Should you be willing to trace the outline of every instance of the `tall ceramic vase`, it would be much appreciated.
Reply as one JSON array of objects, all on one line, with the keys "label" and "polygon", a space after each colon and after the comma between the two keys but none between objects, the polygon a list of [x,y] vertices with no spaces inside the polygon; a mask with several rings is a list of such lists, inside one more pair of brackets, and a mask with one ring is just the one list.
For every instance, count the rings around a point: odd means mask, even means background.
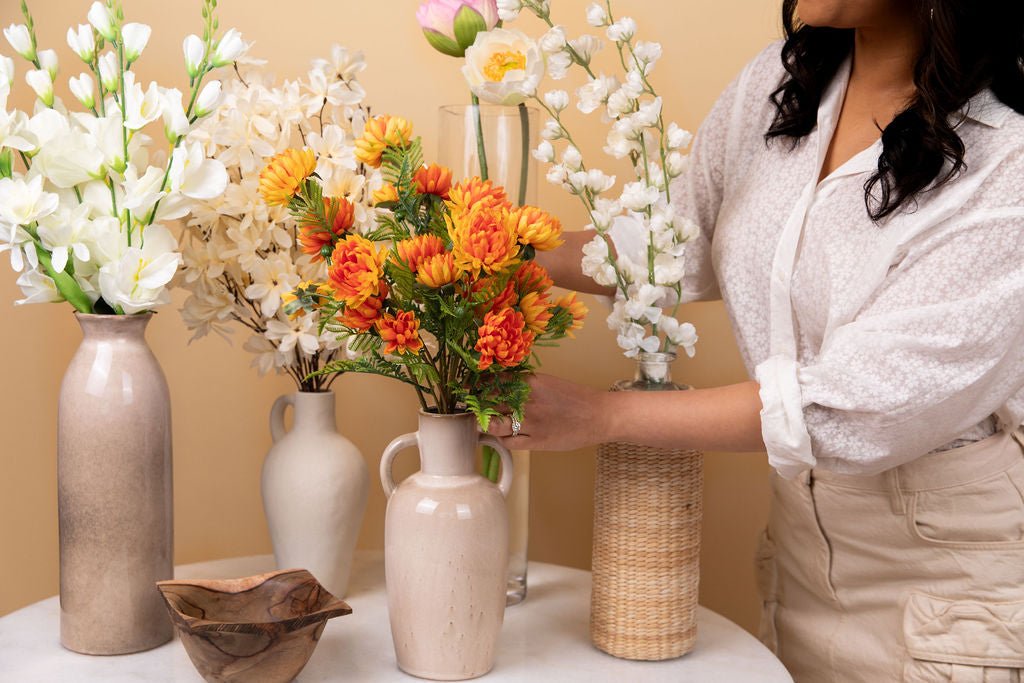
[{"label": "tall ceramic vase", "polygon": [[[483,135],[483,146],[489,180],[505,188],[510,200],[517,203],[536,204],[537,163],[530,152],[539,142],[538,110],[525,107],[525,117],[520,107],[479,105],[480,130]],[[527,555],[528,547],[530,451],[519,450],[511,452],[516,479],[508,500],[510,540],[507,586],[507,603],[512,606],[525,599],[527,592]],[[477,133],[477,116],[475,107],[458,105],[440,107],[438,163],[451,168],[456,179],[481,174],[480,149]]]},{"label": "tall ceramic vase", "polygon": [[154,582],[173,578],[171,433],[170,404],[167,382],[143,335],[151,314],[125,316],[76,314],[84,338],[68,367],[61,386],[58,416],[58,506],[59,510],[61,642],[67,649],[86,654],[105,655],[124,654],[150,649],[171,640],[173,630]]},{"label": "tall ceramic vase", "polygon": [[[593,548],[593,579],[590,628],[592,641],[599,649],[618,657],[637,660],[663,660],[680,656],[692,650],[696,636],[702,508],[702,454],[698,451],[656,449],[636,444],[614,443],[599,446],[596,473]],[[670,371],[674,353],[641,353],[638,360],[635,380],[616,383],[614,391],[677,391],[691,388],[672,382]]]},{"label": "tall ceramic vase", "polygon": [[[398,437],[385,450],[381,463],[381,480],[388,499],[385,526],[385,569],[390,622],[398,666],[411,675],[436,680],[461,680],[479,677],[492,669],[506,604],[505,588],[508,563],[508,521],[505,499],[512,481],[511,456],[496,438],[479,433],[474,415],[442,415],[420,412],[418,431]],[[415,445],[419,446],[421,469],[396,487],[391,474],[392,461],[402,449]],[[480,443],[496,448],[502,460],[502,478],[497,486],[479,474],[477,452]]]},{"label": "tall ceramic vase", "polygon": [[[355,546],[361,526],[367,500],[369,477],[365,461],[356,446],[336,430],[334,392],[298,392],[279,397],[271,410],[270,425],[274,443],[265,460],[262,473],[262,493],[265,511],[278,569],[302,568],[310,571],[329,592],[340,598],[346,594]],[[292,431],[285,430],[284,415],[289,405],[295,410]]]}]

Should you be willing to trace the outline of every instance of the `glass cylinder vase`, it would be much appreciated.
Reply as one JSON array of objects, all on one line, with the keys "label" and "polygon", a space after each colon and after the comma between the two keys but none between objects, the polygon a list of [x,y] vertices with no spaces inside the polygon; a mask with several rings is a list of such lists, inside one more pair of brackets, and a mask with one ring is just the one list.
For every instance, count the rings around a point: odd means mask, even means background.
[{"label": "glass cylinder vase", "polygon": [[[485,177],[505,189],[510,201],[518,205],[536,204],[537,163],[530,152],[539,142],[538,111],[530,107],[482,105],[454,105],[440,107],[438,163],[451,169],[455,180],[475,176]],[[525,600],[527,590],[527,561],[529,510],[529,451],[513,451],[514,482],[508,498],[510,551],[507,600],[510,606]]]},{"label": "glass cylinder vase", "polygon": [[[663,660],[680,656],[692,650],[696,636],[702,508],[702,453],[692,450],[667,450],[626,443],[609,443],[598,447],[595,495],[593,550],[593,577],[590,629],[594,646],[614,656],[636,660]],[[651,353],[639,355],[635,379],[615,383],[612,391],[682,391],[691,387],[674,383],[670,374],[674,353]]]}]

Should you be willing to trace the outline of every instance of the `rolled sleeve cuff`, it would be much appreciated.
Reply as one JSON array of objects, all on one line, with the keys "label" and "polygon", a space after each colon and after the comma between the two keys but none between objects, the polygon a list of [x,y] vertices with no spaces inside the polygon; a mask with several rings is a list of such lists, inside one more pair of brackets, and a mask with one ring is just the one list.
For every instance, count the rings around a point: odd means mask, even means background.
[{"label": "rolled sleeve cuff", "polygon": [[782,477],[790,479],[815,466],[816,461],[811,451],[811,445],[803,414],[802,394],[797,377],[797,362],[780,354],[768,358],[755,368],[755,376],[760,386],[759,393],[762,404],[761,417],[762,435],[770,463]]}]

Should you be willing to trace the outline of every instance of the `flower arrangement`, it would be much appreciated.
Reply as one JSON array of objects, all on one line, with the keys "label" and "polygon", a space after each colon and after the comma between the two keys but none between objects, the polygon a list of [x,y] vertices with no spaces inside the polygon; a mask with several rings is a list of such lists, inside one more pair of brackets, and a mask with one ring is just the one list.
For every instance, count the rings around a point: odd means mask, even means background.
[{"label": "flower arrangement", "polygon": [[[88,23],[67,30],[67,42],[87,70],[69,80],[69,89],[83,110],[72,113],[54,92],[59,63],[53,49],[39,49],[32,15],[24,0],[20,3],[25,22],[3,29],[9,45],[33,67],[24,76],[37,98],[34,114],[6,108],[14,73],[14,60],[0,56],[0,251],[8,250],[24,296],[17,304],[67,301],[80,313],[137,314],[169,301],[167,287],[181,263],[177,241],[163,223],[187,215],[193,202],[222,193],[228,178],[221,163],[206,159],[198,145],[184,142],[194,124],[218,108],[221,83],[203,81],[210,72],[234,62],[247,48],[236,30],[219,35],[215,0],[203,0],[203,36],[189,35],[183,43],[189,83],[186,102],[181,91],[152,82],[144,89],[132,70],[150,39],[151,27],[126,21],[120,0],[95,1],[87,12]],[[152,139],[142,130],[161,119],[169,152],[161,163]]]},{"label": "flower arrangement", "polygon": [[[322,332],[319,311],[285,313],[284,304],[294,300],[293,289],[328,279],[323,248],[333,246],[331,236],[367,233],[376,226],[373,193],[384,185],[379,170],[357,162],[356,136],[366,124],[365,93],[357,78],[366,66],[363,55],[335,45],[329,59],[317,59],[304,79],[275,83],[259,70],[242,65],[240,76],[224,86],[225,105],[190,136],[211,156],[226,167],[229,181],[225,192],[198,204],[184,234],[184,285],[190,293],[183,306],[183,318],[197,339],[213,331],[226,338],[238,326],[247,331],[244,348],[255,355],[253,364],[261,374],[274,371],[291,376],[302,391],[326,391],[334,377],[313,374],[346,353],[337,335]],[[314,172],[319,179],[331,221],[330,235],[309,230],[314,215],[289,213],[287,206],[300,181]],[[281,153],[263,173],[266,157]]]},{"label": "flower arrangement", "polygon": [[[672,202],[672,181],[684,173],[687,160],[683,150],[690,145],[691,134],[665,119],[662,100],[649,78],[663,52],[659,43],[638,40],[636,22],[628,17],[614,18],[611,1],[591,3],[586,10],[588,24],[604,31],[607,40],[614,44],[621,75],[612,75],[595,70],[594,57],[604,44],[595,34],[569,39],[564,28],[551,20],[550,0],[495,0],[501,22],[514,21],[524,10],[548,25],[548,30],[536,43],[521,32],[502,28],[479,32],[466,54],[464,73],[475,94],[488,99],[513,91],[538,103],[550,117],[542,133],[543,141],[533,153],[538,160],[551,164],[546,178],[581,199],[597,235],[584,249],[583,268],[598,284],[617,288],[616,302],[608,321],[627,357],[643,352],[670,351],[680,346],[692,357],[697,338],[693,325],[676,319],[685,269],[684,254],[687,242],[698,232],[695,223],[677,214]],[[586,164],[563,116],[571,101],[566,90],[553,90],[540,96],[537,91],[545,60],[548,74],[557,81],[566,78],[573,66],[586,75],[586,82],[576,90],[576,107],[585,114],[601,112],[611,124],[604,151],[615,160],[629,159],[635,178],[623,184],[616,198],[611,195],[617,178]],[[619,243],[631,246],[612,257],[612,232]]]},{"label": "flower arrangement", "polygon": [[569,335],[581,326],[586,310],[573,293],[556,299],[549,276],[533,259],[537,251],[555,249],[562,243],[560,221],[535,207],[512,205],[503,189],[474,176],[454,183],[450,170],[433,164],[424,166],[420,138],[414,138],[411,123],[395,116],[370,118],[356,144],[358,161],[381,171],[387,188],[376,228],[366,235],[336,230],[336,208],[309,164],[284,164],[284,160],[302,158],[304,151],[288,150],[273,158],[263,172],[261,190],[269,205],[285,203],[293,217],[302,223],[300,238],[321,245],[319,255],[327,264],[327,280],[299,287],[286,311],[319,314],[323,330],[340,336],[359,357],[333,361],[318,374],[348,371],[377,374],[402,381],[415,389],[422,408],[444,414],[471,411],[483,427],[504,408],[520,418],[529,390],[524,376],[531,370],[532,349]]}]

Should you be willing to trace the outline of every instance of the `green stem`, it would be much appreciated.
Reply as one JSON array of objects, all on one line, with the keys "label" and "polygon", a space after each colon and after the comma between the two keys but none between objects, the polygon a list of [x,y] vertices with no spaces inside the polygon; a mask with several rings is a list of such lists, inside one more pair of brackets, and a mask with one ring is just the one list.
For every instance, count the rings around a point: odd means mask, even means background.
[{"label": "green stem", "polygon": [[483,130],[479,99],[475,93],[472,96],[472,105],[474,117],[477,142],[478,157],[480,168],[481,180],[487,181],[489,176]]},{"label": "green stem", "polygon": [[54,282],[61,295],[78,311],[84,313],[92,313],[92,303],[85,294],[73,276],[65,272],[56,272],[52,264],[50,253],[36,241],[35,247],[38,258],[46,273]]},{"label": "green stem", "polygon": [[522,146],[522,154],[519,184],[518,205],[521,206],[525,205],[529,170],[530,138],[530,130],[529,111],[524,103],[519,103],[519,110],[521,130]]}]

